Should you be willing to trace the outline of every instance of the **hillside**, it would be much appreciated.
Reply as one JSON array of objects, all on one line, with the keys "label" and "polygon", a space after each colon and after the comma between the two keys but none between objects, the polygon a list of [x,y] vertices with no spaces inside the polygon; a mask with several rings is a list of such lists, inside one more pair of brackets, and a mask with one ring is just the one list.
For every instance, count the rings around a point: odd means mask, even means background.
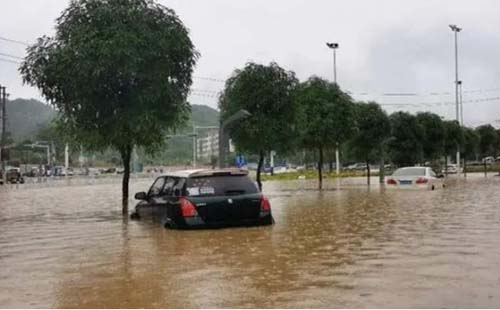
[{"label": "hillside", "polygon": [[[56,111],[51,107],[35,99],[16,99],[8,102],[6,108],[8,117],[7,126],[7,130],[12,133],[13,139],[18,142],[24,139],[30,138],[36,134],[40,129],[47,125],[56,116]],[[192,114],[191,118],[196,126],[217,126],[219,114],[217,110],[204,105],[192,105]],[[192,122],[190,119],[184,131],[190,131]]]},{"label": "hillside", "polygon": [[16,99],[11,101],[7,101],[6,109],[7,117],[7,130],[12,134],[12,138],[17,142],[27,139],[35,135],[39,130],[45,126],[55,117],[56,113],[51,107],[35,99]]}]

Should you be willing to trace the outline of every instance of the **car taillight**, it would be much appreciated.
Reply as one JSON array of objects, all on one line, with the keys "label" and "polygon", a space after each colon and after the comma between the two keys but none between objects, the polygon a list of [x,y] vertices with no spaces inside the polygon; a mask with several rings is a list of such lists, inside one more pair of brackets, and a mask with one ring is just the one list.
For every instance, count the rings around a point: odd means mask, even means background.
[{"label": "car taillight", "polygon": [[424,184],[428,182],[428,179],[421,177],[420,177],[416,180],[416,184]]},{"label": "car taillight", "polygon": [[397,182],[393,179],[392,178],[387,180],[387,184],[393,185],[397,185]]},{"label": "car taillight", "polygon": [[271,210],[271,206],[268,198],[264,196],[262,196],[260,204],[260,207],[261,211],[269,211]]},{"label": "car taillight", "polygon": [[183,217],[193,217],[198,215],[198,214],[195,207],[193,203],[187,199],[183,197],[181,197],[179,201],[180,203],[181,212]]}]

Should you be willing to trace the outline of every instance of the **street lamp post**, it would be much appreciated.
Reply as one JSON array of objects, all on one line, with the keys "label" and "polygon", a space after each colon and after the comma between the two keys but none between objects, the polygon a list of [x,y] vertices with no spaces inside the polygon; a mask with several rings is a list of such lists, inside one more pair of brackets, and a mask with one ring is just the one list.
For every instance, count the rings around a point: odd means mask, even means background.
[{"label": "street lamp post", "polygon": [[[460,124],[459,106],[459,90],[458,69],[458,52],[457,35],[462,29],[458,27],[455,25],[449,25],[450,29],[454,32],[455,52],[455,90],[456,112],[456,119],[459,124]],[[460,148],[457,144],[456,162],[457,166],[458,176],[460,173]]]},{"label": "street lamp post", "polygon": [[[336,63],[336,50],[339,46],[339,43],[327,42],[326,44],[328,48],[332,49],[333,51],[333,72],[334,82],[337,86],[337,82]],[[339,150],[339,146],[337,142],[335,153],[336,161],[336,174],[339,175],[340,171],[340,167]]]},{"label": "street lamp post", "polygon": [[460,123],[463,127],[464,126],[463,113],[463,108],[462,91],[462,81],[458,81],[459,89],[459,96],[460,114]]}]

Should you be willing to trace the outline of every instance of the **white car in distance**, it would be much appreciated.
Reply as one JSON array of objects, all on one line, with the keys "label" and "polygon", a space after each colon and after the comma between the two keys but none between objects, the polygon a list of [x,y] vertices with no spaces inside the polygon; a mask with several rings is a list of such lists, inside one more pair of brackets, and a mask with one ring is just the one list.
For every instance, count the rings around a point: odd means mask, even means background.
[{"label": "white car in distance", "polygon": [[390,176],[386,177],[386,184],[388,188],[420,188],[432,190],[436,189],[440,187],[445,187],[441,176],[439,176],[429,167],[404,167],[398,169]]}]

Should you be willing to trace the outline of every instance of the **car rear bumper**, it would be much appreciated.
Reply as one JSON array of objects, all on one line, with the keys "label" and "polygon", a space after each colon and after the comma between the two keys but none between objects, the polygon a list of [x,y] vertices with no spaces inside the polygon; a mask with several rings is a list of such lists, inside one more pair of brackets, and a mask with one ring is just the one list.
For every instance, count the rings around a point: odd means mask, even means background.
[{"label": "car rear bumper", "polygon": [[274,220],[271,214],[269,214],[264,216],[257,219],[231,220],[217,222],[213,222],[207,223],[200,217],[184,218],[175,220],[168,218],[165,221],[164,225],[166,228],[177,229],[212,229],[230,227],[260,226],[269,225],[274,224]]}]

